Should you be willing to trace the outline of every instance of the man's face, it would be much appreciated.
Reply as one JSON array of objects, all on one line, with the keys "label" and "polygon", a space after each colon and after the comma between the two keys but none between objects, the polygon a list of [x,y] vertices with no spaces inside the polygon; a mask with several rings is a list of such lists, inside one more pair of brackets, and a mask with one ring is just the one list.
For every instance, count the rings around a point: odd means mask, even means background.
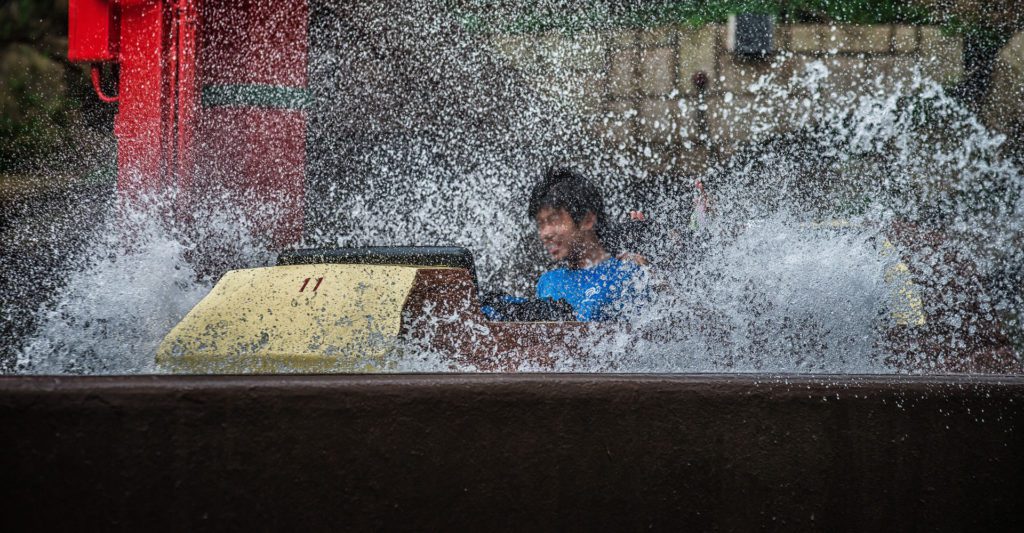
[{"label": "man's face", "polygon": [[579,254],[582,242],[587,232],[593,231],[594,221],[593,215],[589,214],[578,224],[574,222],[572,218],[566,210],[545,207],[538,211],[536,219],[540,239],[546,251],[557,261],[571,259]]}]

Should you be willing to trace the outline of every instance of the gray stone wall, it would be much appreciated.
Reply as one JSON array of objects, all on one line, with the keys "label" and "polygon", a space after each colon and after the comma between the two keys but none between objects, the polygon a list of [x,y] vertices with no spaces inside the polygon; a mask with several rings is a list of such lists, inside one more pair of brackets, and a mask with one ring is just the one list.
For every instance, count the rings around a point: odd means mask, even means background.
[{"label": "gray stone wall", "polygon": [[1006,135],[1014,153],[1024,155],[1024,32],[1018,32],[1001,52],[994,69],[991,92],[982,111],[983,118],[989,127],[1002,134]]},{"label": "gray stone wall", "polygon": [[[538,88],[578,109],[593,124],[594,134],[625,153],[637,154],[637,162],[650,171],[698,169],[707,164],[710,155],[731,152],[752,135],[750,121],[737,120],[735,110],[751,108],[765,76],[782,83],[819,61],[828,69],[828,91],[818,96],[827,98],[851,91],[860,94],[879,82],[896,83],[918,73],[948,86],[960,81],[963,71],[960,37],[944,35],[938,27],[885,26],[776,25],[773,41],[776,52],[764,59],[742,59],[726,50],[726,25],[710,25],[700,28],[681,26],[597,33],[498,35],[491,39],[497,52],[531,78]],[[759,109],[761,113],[792,113],[792,102],[762,98],[756,105],[775,106],[779,109]],[[788,121],[781,120],[773,127],[784,130]]]}]

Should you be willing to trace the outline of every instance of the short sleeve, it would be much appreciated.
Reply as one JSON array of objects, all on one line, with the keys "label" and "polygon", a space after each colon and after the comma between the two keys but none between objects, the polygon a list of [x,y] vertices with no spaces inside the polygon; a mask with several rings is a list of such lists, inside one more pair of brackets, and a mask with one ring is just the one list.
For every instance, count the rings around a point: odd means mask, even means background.
[{"label": "short sleeve", "polygon": [[536,292],[536,297],[541,298],[552,297],[552,292],[553,276],[555,271],[548,271],[541,275],[537,283]]}]

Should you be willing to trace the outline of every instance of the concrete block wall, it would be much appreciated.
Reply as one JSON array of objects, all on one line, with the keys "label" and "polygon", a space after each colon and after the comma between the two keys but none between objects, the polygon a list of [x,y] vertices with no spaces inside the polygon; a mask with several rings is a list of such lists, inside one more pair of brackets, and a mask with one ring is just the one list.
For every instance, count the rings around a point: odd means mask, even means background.
[{"label": "concrete block wall", "polygon": [[1017,33],[1002,50],[994,68],[991,92],[982,111],[983,118],[989,127],[1004,135],[1017,153],[1024,154],[1024,31]]},{"label": "concrete block wall", "polygon": [[[775,25],[774,54],[764,59],[743,59],[726,51],[726,27],[718,24],[701,27],[669,26],[638,30],[624,29],[600,33],[497,35],[492,38],[497,51],[532,80],[536,87],[576,107],[593,125],[593,132],[615,148],[638,155],[637,162],[649,171],[700,169],[710,154],[731,152],[751,136],[751,121],[737,118],[736,109],[751,109],[759,83],[766,75],[782,83],[819,60],[829,69],[826,96],[863,93],[875,84],[910,79],[915,70],[947,86],[956,83],[963,75],[961,38],[943,34],[939,28],[891,25],[865,26]],[[761,99],[757,104],[779,107],[760,111],[782,115],[792,111],[792,102]],[[785,129],[787,121],[780,120],[774,128]]]}]

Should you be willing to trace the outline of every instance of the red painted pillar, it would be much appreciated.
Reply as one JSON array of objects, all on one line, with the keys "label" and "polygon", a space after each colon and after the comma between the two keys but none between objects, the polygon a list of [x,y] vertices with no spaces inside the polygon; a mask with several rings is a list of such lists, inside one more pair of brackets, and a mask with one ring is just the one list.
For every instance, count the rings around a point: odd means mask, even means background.
[{"label": "red painted pillar", "polygon": [[169,185],[171,178],[168,174],[171,147],[165,134],[173,125],[168,96],[175,88],[169,86],[169,77],[164,61],[169,51],[168,21],[164,15],[165,0],[122,0],[116,4],[119,8],[120,36],[118,61],[120,65],[119,106],[114,129],[118,142],[118,189],[129,194],[160,191]]},{"label": "red painted pillar", "polygon": [[304,214],[307,59],[308,6],[306,0],[204,0],[201,12],[201,29],[197,59],[200,84],[201,117],[198,124],[196,141],[197,171],[193,189],[199,191],[229,191],[261,231],[271,236],[278,247],[301,240]]},{"label": "red painted pillar", "polygon": [[177,88],[172,92],[174,113],[176,117],[173,143],[176,160],[174,166],[178,186],[185,190],[190,189],[194,183],[195,165],[195,133],[199,112],[199,86],[197,62],[197,53],[199,14],[199,0],[179,0],[172,21],[172,59],[173,73],[171,86]]},{"label": "red painted pillar", "polygon": [[168,145],[166,132],[173,128],[175,118],[169,105],[169,96],[175,88],[169,77],[171,64],[167,60],[171,44],[168,33],[171,22],[168,0],[71,0],[69,7],[69,60],[94,63],[94,76],[99,74],[99,63],[117,63],[120,68],[119,91],[116,100],[119,107],[115,122],[115,134],[118,140],[118,188],[123,192],[142,192],[158,190],[167,185],[168,160],[172,147]]},{"label": "red painted pillar", "polygon": [[189,210],[204,196],[217,194],[217,208],[238,209],[280,248],[301,239],[304,208],[308,0],[71,0],[69,7],[69,59],[86,62],[116,62],[121,66],[115,131],[118,141],[118,188],[128,199],[174,187],[181,188]]}]

